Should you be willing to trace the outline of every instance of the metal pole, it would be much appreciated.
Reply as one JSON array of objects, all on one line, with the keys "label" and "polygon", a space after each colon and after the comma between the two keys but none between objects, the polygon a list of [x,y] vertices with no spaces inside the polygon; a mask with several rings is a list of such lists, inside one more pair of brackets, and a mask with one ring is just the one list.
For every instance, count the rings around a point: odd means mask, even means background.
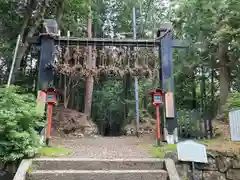
[{"label": "metal pole", "polygon": [[[135,92],[136,108],[136,134],[138,138],[140,136],[139,131],[139,102],[138,87],[138,79],[135,75],[134,79],[135,81]],[[133,38],[136,39],[136,10],[134,6],[132,10],[133,20]]]},{"label": "metal pole", "polygon": [[161,135],[160,126],[160,116],[159,109],[159,105],[156,105],[156,124],[157,128],[156,126],[157,130],[157,136],[156,141],[157,139],[157,145],[160,146]]},{"label": "metal pole", "polygon": [[47,133],[46,144],[48,147],[49,143],[51,135],[51,131],[52,119],[53,105],[54,104],[49,104],[47,105],[48,107],[47,113],[48,119]]},{"label": "metal pole", "polygon": [[132,10],[133,16],[133,38],[135,41],[136,37],[136,10],[134,6]]},{"label": "metal pole", "polygon": [[16,59],[19,46],[21,38],[20,33],[18,36],[16,45],[14,54],[12,62],[11,69],[9,75],[8,82],[7,83],[7,87],[11,86],[10,85],[13,72],[13,71],[15,64]]},{"label": "metal pole", "polygon": [[196,180],[195,168],[195,164],[196,163],[192,162],[192,170],[193,176],[193,180]]}]

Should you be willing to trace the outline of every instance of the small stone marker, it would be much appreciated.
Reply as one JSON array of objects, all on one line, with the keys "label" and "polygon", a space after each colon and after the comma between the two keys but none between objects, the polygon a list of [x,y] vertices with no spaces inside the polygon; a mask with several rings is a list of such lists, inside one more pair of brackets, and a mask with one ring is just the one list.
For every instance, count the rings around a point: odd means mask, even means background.
[{"label": "small stone marker", "polygon": [[205,145],[200,144],[195,142],[191,140],[186,140],[188,141],[180,142],[177,144],[178,160],[182,161],[195,162],[204,163],[208,163],[206,149]]}]

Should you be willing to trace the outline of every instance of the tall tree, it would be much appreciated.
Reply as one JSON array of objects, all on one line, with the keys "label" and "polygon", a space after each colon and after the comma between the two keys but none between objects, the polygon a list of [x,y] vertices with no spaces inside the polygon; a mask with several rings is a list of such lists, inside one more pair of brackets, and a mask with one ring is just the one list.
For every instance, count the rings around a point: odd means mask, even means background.
[{"label": "tall tree", "polygon": [[[86,78],[85,89],[86,89],[85,94],[85,98],[84,113],[88,115],[91,115],[92,99],[93,88],[94,84],[94,80],[92,75],[90,75]],[[92,50],[92,46],[89,46],[88,49],[88,53],[87,66],[90,68],[95,68],[95,57],[93,57]],[[91,6],[89,6],[88,21],[88,38],[92,38],[92,15]]]},{"label": "tall tree", "polygon": [[[186,38],[195,43],[192,47],[195,52],[195,59],[193,55],[191,61],[184,65],[191,67],[194,63],[198,68],[203,64],[206,68],[205,76],[212,74],[216,80],[213,80],[216,87],[220,86],[219,93],[215,94],[219,97],[219,107],[223,106],[226,102],[230,89],[231,91],[233,73],[232,69],[237,62],[236,54],[240,51],[231,52],[239,42],[236,37],[239,35],[239,25],[236,25],[236,22],[239,22],[238,13],[239,15],[239,2],[235,0],[206,1],[189,0],[182,0],[178,1],[173,1],[173,10],[172,19],[175,25],[176,35],[182,38]],[[205,81],[210,82],[211,78],[207,78]],[[211,69],[215,71],[211,74]]]}]

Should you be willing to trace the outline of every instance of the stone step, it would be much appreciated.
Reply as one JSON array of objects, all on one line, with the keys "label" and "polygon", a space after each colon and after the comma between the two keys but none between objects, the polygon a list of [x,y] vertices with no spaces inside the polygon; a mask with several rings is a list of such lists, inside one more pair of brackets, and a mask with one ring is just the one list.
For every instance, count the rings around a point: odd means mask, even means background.
[{"label": "stone step", "polygon": [[168,176],[167,172],[164,170],[97,170],[93,171],[89,170],[65,170],[67,171],[59,170],[49,170],[47,171],[34,171],[29,174],[28,175],[27,180],[167,180]]},{"label": "stone step", "polygon": [[32,163],[32,169],[35,170],[141,170],[157,170],[164,169],[165,165],[164,160],[162,159],[146,158],[148,159],[103,159],[81,158],[63,158],[65,159],[59,158],[60,159],[52,158],[54,159],[48,158],[50,159],[34,159]]}]

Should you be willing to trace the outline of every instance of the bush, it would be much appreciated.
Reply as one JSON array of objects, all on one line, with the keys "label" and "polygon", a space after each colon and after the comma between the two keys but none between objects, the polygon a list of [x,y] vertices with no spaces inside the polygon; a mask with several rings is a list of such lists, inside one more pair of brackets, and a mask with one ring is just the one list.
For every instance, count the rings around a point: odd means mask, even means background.
[{"label": "bush", "polygon": [[12,86],[8,88],[0,88],[0,161],[5,162],[20,160],[20,159],[28,157],[33,157],[37,153],[40,146],[40,138],[38,134],[35,130],[36,129],[43,125],[43,120],[37,115],[36,110],[36,101],[35,97],[31,94],[26,94],[22,93],[18,87]]},{"label": "bush", "polygon": [[224,108],[225,111],[228,111],[236,109],[240,109],[240,93],[232,93],[230,94],[229,95],[229,96],[227,100],[227,102]]}]

